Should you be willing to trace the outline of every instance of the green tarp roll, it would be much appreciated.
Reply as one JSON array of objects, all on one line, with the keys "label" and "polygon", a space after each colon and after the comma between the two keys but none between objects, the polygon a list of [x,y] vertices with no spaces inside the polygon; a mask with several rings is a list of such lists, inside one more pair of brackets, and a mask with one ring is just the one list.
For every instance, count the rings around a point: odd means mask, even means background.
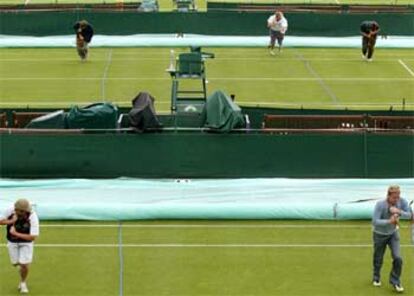
[{"label": "green tarp roll", "polygon": [[140,179],[121,178],[100,180],[80,179],[9,180],[0,178],[0,212],[9,208],[18,197],[25,197],[31,201],[41,220],[69,219],[84,220],[124,220],[147,219],[330,219],[370,219],[376,202],[385,198],[387,187],[391,184],[400,184],[403,198],[411,199],[414,193],[414,179],[287,179],[279,178],[187,180],[179,179],[146,180]]}]

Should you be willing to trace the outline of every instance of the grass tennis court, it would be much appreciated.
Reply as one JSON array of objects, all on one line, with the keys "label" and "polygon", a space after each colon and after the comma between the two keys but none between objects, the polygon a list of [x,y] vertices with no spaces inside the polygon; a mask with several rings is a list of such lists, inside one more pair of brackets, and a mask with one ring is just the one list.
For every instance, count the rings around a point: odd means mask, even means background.
[{"label": "grass tennis court", "polygon": [[[281,55],[270,56],[266,48],[203,48],[204,51],[216,53],[216,58],[207,61],[208,88],[210,92],[219,89],[236,94],[236,100],[240,105],[255,106],[293,107],[316,108],[382,109],[392,107],[399,111],[405,98],[406,109],[414,109],[414,51],[402,49],[377,49],[373,63],[362,62],[359,49],[319,49],[287,48]],[[0,49],[0,71],[1,107],[65,107],[75,104],[86,104],[91,102],[110,101],[122,106],[130,106],[131,99],[140,91],[148,91],[155,96],[157,109],[161,111],[169,111],[171,84],[169,75],[165,71],[170,61],[170,48],[92,48],[89,62],[84,63],[80,62],[74,49],[28,49]],[[175,49],[177,54],[188,49]]]},{"label": "grass tennis court", "polygon": [[[29,283],[30,295],[226,295],[390,295],[395,294],[386,283],[390,267],[389,253],[387,253],[383,271],[383,288],[374,288],[371,284],[371,229],[369,221],[346,221],[338,222],[316,221],[154,221],[150,222],[127,222],[121,226],[114,222],[43,222],[35,253],[35,261],[32,267]],[[402,280],[405,285],[406,295],[410,295],[414,289],[414,248],[409,242],[408,224],[404,223],[401,230],[404,267]],[[1,247],[0,292],[1,296],[16,295],[17,273],[8,263],[7,248]],[[5,244],[3,227],[0,243]]]},{"label": "grass tennis court", "polygon": [[412,0],[225,0],[221,1],[219,0],[215,0],[210,2],[241,3],[270,3],[279,4],[277,3],[286,4],[363,4],[367,5],[382,4],[395,4],[399,5],[406,4],[412,4]]}]

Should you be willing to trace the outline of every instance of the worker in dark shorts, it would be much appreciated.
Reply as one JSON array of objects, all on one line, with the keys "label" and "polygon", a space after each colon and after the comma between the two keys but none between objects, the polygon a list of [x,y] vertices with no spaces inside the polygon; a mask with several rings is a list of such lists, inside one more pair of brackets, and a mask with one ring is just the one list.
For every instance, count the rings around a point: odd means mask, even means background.
[{"label": "worker in dark shorts", "polygon": [[361,23],[361,27],[360,27],[362,38],[362,49],[363,59],[365,59],[369,62],[371,62],[373,57],[374,49],[378,33],[380,29],[378,23],[374,21],[365,21]]},{"label": "worker in dark shorts", "polygon": [[91,25],[85,20],[82,20],[76,23],[75,23],[74,27],[73,27],[76,33],[76,43],[78,55],[79,55],[82,61],[86,60],[88,56],[88,45],[91,41],[94,33],[94,31]]},{"label": "worker in dark shorts", "polygon": [[277,40],[278,44],[278,51],[281,52],[282,48],[283,40],[286,33],[288,27],[288,23],[282,12],[278,10],[272,15],[268,18],[267,22],[267,26],[269,29],[270,39],[270,43],[268,47],[271,55],[275,55],[274,49],[276,40]]}]

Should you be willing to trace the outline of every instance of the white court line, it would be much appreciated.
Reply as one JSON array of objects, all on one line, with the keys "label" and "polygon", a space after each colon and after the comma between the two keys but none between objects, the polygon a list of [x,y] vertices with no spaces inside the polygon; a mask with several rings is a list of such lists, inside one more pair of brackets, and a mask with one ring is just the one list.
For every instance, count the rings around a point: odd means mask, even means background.
[{"label": "white court line", "polygon": [[[57,106],[66,106],[71,107],[69,106],[74,104],[79,105],[88,105],[96,103],[96,101],[91,102],[85,101],[78,101],[58,102],[54,102],[56,99],[50,99],[46,100],[51,102],[26,101],[20,102],[0,102],[0,106],[26,106],[30,105],[45,106],[49,106],[53,108]],[[119,104],[131,105],[131,101],[114,101],[114,103]],[[168,101],[156,101],[156,105],[168,105],[171,103]]]},{"label": "white court line", "polygon": [[[305,77],[300,77],[290,78],[286,77],[282,78],[262,77],[213,77],[208,79],[210,81],[220,80],[223,81],[318,81],[322,79],[326,81],[350,81],[354,82],[377,81],[414,81],[414,78],[401,78],[387,77],[377,78],[373,77],[359,78],[351,77],[329,78]],[[81,80],[98,81],[102,80],[102,77],[1,77],[0,81],[11,81],[34,80],[65,80],[63,81],[76,80],[74,81]],[[171,80],[171,78],[153,77],[113,77],[111,78],[106,78],[106,80],[127,80],[131,81],[144,80]]]},{"label": "white court line", "polygon": [[410,75],[414,77],[414,72],[400,59],[398,60],[401,65],[408,71]]},{"label": "white court line", "polygon": [[[79,80],[83,81],[87,80],[88,81],[101,81],[103,77],[6,77],[4,78],[0,78],[0,80],[10,81],[17,80],[15,81],[26,80],[58,80],[71,81],[69,80],[75,81]],[[120,77],[116,78],[106,78],[106,80],[171,80],[170,78],[142,77]]]},{"label": "white court line", "polygon": [[[83,105],[90,105],[96,102],[78,101],[58,102],[54,102],[55,99],[50,99],[49,102],[28,101],[16,102],[0,102],[0,106],[28,106],[32,105],[41,106],[49,106],[52,108],[59,106],[68,106],[72,104]],[[240,105],[259,106],[308,106],[313,106],[326,105],[326,102],[298,102],[294,103],[274,102],[262,102],[256,101],[255,102],[253,98],[252,101],[237,101]],[[379,106],[400,105],[402,102],[385,102],[381,103],[358,103],[346,104],[345,107],[360,106]],[[131,101],[114,101],[114,103],[122,105],[130,105]],[[155,105],[170,105],[170,101],[156,101]],[[406,106],[414,105],[414,103],[407,102]]]},{"label": "white court line", "polygon": [[[253,105],[251,106],[268,105],[289,106],[298,106],[302,105],[307,106],[314,106],[325,105],[328,103],[324,102],[313,102],[309,103],[303,102],[304,103],[299,102],[295,103],[272,102],[256,102],[252,100],[253,101],[236,101],[242,105]],[[401,105],[401,102],[385,102],[383,103],[363,103],[341,104],[345,107],[354,106],[374,106],[395,105]],[[414,103],[406,103],[406,105],[414,105]]]},{"label": "white court line", "polygon": [[118,245],[119,265],[119,295],[122,296],[124,293],[124,264],[123,245],[124,247],[122,240],[122,222],[119,222],[118,227]]},{"label": "white court line", "polygon": [[101,87],[102,101],[104,102],[106,97],[105,92],[105,83],[107,79],[107,75],[110,65],[112,61],[112,49],[110,49],[108,54],[107,61],[104,71],[101,83]]},{"label": "white court line", "polygon": [[[280,59],[268,59],[266,55],[265,57],[231,57],[227,58],[217,57],[216,56],[215,61],[228,61],[262,61],[267,63],[270,62],[295,61],[298,59],[294,58],[287,58],[283,57]],[[55,61],[61,62],[65,61],[69,61],[78,62],[78,59],[68,58],[46,58],[44,59],[1,59],[0,57],[0,62],[36,62],[38,61],[44,63],[44,62]],[[165,62],[169,61],[169,56],[164,58],[113,58],[112,60],[113,62],[132,61],[154,61],[158,60],[161,62]],[[308,61],[361,61],[361,58],[307,58]],[[395,58],[386,58],[382,59],[376,60],[376,62],[395,62]],[[91,61],[107,61],[107,59],[95,58],[97,59],[91,59]],[[414,59],[404,59],[407,61],[414,61]]]},{"label": "white court line", "polygon": [[333,78],[331,77],[324,78],[324,77],[319,78],[317,77],[298,77],[300,78],[293,77],[289,78],[289,77],[280,78],[264,77],[214,77],[207,80],[242,81],[318,81],[322,79],[326,81],[351,81],[355,82],[364,81],[414,81],[414,79],[410,78],[396,78],[392,77],[388,78],[387,77],[379,78],[368,77],[364,78],[346,77]]},{"label": "white court line", "polygon": [[311,64],[302,54],[298,52],[296,55],[297,55],[299,61],[304,63],[304,64],[308,71],[316,80],[321,87],[330,98],[335,105],[338,105],[339,101],[340,101],[338,97],[335,93],[330,86],[325,83],[326,79],[322,78],[312,66]]},{"label": "white court line", "polygon": [[[372,248],[372,244],[247,244],[216,244],[194,243],[185,244],[181,243],[151,244],[144,244],[123,244],[122,247],[125,248]],[[119,244],[35,244],[35,248],[120,248]],[[414,248],[414,245],[406,244],[402,244],[401,247],[406,248]],[[0,247],[4,247],[8,245],[5,244],[0,244]]]},{"label": "white court line", "polygon": [[[296,228],[300,229],[304,228],[308,229],[311,228],[319,229],[317,228],[334,228],[332,229],[349,228],[353,229],[356,228],[372,228],[372,225],[354,225],[350,224],[330,225],[320,225],[298,224],[280,224],[272,225],[250,224],[216,224],[212,225],[204,224],[123,224],[122,227],[125,228],[227,228],[231,229],[236,228],[269,229],[273,228],[277,229],[290,228]],[[63,227],[72,228],[116,228],[120,226],[116,224],[42,224],[41,227],[44,228],[59,228]],[[401,225],[400,228],[408,228],[408,226]]]}]

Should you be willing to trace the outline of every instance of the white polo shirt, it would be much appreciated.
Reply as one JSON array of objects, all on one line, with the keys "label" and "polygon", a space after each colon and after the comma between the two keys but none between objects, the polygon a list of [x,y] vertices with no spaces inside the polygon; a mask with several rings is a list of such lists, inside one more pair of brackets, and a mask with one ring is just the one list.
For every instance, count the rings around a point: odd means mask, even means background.
[{"label": "white polo shirt", "polygon": [[270,16],[267,21],[272,31],[277,31],[283,33],[281,34],[285,34],[288,28],[288,22],[286,18],[284,17],[283,17],[278,21],[277,22],[276,17],[274,14]]}]

